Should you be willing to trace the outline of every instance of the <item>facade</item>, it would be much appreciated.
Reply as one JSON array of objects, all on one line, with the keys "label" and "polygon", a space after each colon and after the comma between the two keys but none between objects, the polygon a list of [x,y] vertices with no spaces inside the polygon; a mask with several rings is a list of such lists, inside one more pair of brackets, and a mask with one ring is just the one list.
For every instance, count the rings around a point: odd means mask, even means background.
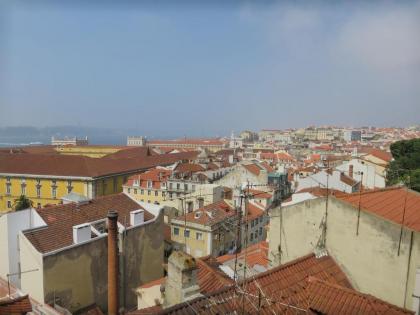
[{"label": "facade", "polygon": [[384,175],[377,172],[377,168],[375,164],[369,161],[358,158],[355,158],[351,160],[336,167],[339,170],[345,172],[350,176],[350,172],[353,178],[358,181],[361,181],[363,186],[369,189],[380,188],[385,188],[386,184],[386,179]]},{"label": "facade", "polygon": [[[211,255],[216,257],[236,250],[237,246],[236,242],[238,217],[237,209],[231,204],[224,200],[205,206],[195,211],[171,220],[171,239],[174,243],[174,247],[179,249],[183,248],[189,254],[195,257],[201,257]],[[269,219],[265,214],[264,207],[248,201],[247,205],[243,204],[242,212],[241,237],[241,247],[246,247],[266,239],[266,232],[265,227]]]},{"label": "facade", "polygon": [[70,145],[77,146],[88,145],[88,139],[87,135],[84,139],[76,138],[78,137],[68,138],[55,138],[54,135],[51,139],[51,144],[54,146],[65,146]]},{"label": "facade", "polygon": [[133,174],[160,165],[170,165],[181,160],[195,159],[196,153],[192,152],[146,156],[140,158],[130,157],[110,158],[112,157],[92,158],[84,156],[53,154],[32,154],[28,153],[16,154],[0,154],[0,212],[13,211],[13,202],[23,194],[32,201],[34,207],[42,207],[49,204],[59,204],[62,197],[72,192],[91,198],[122,192],[123,183]]},{"label": "facade", "polygon": [[270,214],[269,247],[269,258],[273,265],[285,264],[307,253],[315,252],[321,254],[327,251],[345,271],[353,287],[364,293],[372,294],[390,303],[419,312],[419,300],[415,297],[420,295],[420,208],[420,194],[404,188],[391,188],[348,195],[338,195],[308,200],[286,207],[272,209]]},{"label": "facade", "polygon": [[361,141],[362,133],[360,130],[345,130],[343,134],[343,137],[344,141],[349,142],[357,141]]},{"label": "facade", "polygon": [[347,193],[351,193],[359,191],[360,187],[360,183],[353,178],[347,175],[343,172],[338,170],[323,170],[319,172],[308,176],[304,178],[298,178],[297,181],[296,191],[300,191],[304,189],[320,187],[321,188],[327,188],[336,190],[341,191]]},{"label": "facade", "polygon": [[153,147],[169,148],[184,149],[205,149],[211,152],[216,152],[226,147],[227,143],[226,141],[219,139],[190,139],[184,138],[186,139],[166,140],[152,140],[148,141],[148,144]]},{"label": "facade", "polygon": [[232,171],[227,174],[221,178],[215,181],[214,183],[225,186],[233,188],[237,188],[243,185],[249,183],[251,186],[254,185],[268,184],[268,174],[274,170],[267,165],[261,163],[253,162],[246,162],[244,163],[238,164],[233,167]]},{"label": "facade", "polygon": [[[0,223],[8,232],[6,241],[4,233],[0,235],[1,243],[8,246],[2,246],[2,250],[6,249],[9,262],[4,270],[2,263],[1,276],[16,269],[23,273],[13,280],[17,286],[36,300],[43,304],[56,304],[73,312],[96,303],[103,310],[107,310],[107,265],[106,261],[107,251],[107,236],[106,219],[108,211],[112,209],[118,213],[120,265],[121,306],[128,310],[136,305],[136,297],[133,291],[139,284],[159,278],[163,275],[163,269],[155,267],[162,265],[164,247],[163,234],[156,231],[163,231],[163,212],[160,207],[136,202],[126,195],[121,193],[81,203],[72,203],[35,210],[6,214],[0,218]],[[21,216],[17,221],[15,216]]]},{"label": "facade", "polygon": [[145,146],[147,142],[145,137],[141,136],[128,136],[127,139],[127,146]]}]

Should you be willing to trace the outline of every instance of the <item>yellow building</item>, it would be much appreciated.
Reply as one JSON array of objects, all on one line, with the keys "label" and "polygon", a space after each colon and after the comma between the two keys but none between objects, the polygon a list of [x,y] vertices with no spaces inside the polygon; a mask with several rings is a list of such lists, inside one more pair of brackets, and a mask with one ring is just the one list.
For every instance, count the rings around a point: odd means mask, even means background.
[{"label": "yellow building", "polygon": [[222,200],[176,218],[171,220],[171,239],[175,246],[184,249],[189,254],[195,257],[201,257],[209,255],[218,256],[223,254],[235,248],[235,233],[230,233],[230,229],[235,230],[237,216],[234,208],[224,200]]},{"label": "yellow building", "polygon": [[0,212],[11,211],[15,200],[22,195],[26,196],[33,202],[34,207],[61,203],[61,198],[71,192],[77,193],[90,198],[122,192],[122,186],[131,175],[159,165],[169,165],[179,161],[194,159],[197,153],[193,152],[184,152],[182,153],[134,157],[124,154],[113,157],[93,158],[77,155],[47,154],[15,153],[8,154],[0,153]]}]

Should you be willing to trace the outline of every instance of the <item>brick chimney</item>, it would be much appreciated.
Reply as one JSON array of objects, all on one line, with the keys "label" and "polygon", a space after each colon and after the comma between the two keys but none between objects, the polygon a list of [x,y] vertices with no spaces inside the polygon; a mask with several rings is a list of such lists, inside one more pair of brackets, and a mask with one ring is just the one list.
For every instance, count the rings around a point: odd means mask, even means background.
[{"label": "brick chimney", "polygon": [[118,246],[117,242],[118,232],[118,223],[117,225],[118,214],[116,211],[110,210],[107,215],[108,219],[108,315],[118,315],[119,303],[118,299],[119,295],[118,288],[119,284],[118,277],[119,272],[118,255]]},{"label": "brick chimney", "polygon": [[353,178],[353,165],[350,164],[349,167],[349,177]]},{"label": "brick chimney", "polygon": [[180,251],[174,251],[168,260],[168,274],[165,286],[165,297],[164,306],[167,307],[201,296],[197,280],[198,274],[198,267],[195,258],[184,252]]}]

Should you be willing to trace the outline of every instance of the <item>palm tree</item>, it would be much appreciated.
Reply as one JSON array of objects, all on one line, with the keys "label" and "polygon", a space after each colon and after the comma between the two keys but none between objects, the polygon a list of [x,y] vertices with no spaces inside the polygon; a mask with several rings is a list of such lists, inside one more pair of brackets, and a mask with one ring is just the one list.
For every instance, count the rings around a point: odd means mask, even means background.
[{"label": "palm tree", "polygon": [[17,199],[15,199],[13,207],[15,211],[23,210],[25,209],[32,208],[33,206],[33,202],[24,195],[22,195]]}]

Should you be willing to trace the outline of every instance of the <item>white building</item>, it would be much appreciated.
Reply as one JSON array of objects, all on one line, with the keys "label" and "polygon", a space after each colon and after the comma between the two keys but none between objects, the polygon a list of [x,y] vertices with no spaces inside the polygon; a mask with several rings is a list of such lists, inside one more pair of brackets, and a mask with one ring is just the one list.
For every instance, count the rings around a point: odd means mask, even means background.
[{"label": "white building", "polygon": [[339,170],[354,178],[354,179],[358,181],[362,181],[363,186],[370,189],[379,188],[384,188],[386,185],[386,181],[385,177],[381,174],[377,172],[377,169],[374,164],[368,161],[361,159],[356,158],[342,164],[336,167]]},{"label": "white building", "polygon": [[347,193],[352,193],[358,191],[360,187],[360,182],[351,177],[347,175],[342,171],[338,170],[333,170],[329,171],[323,170],[319,172],[308,176],[304,178],[297,178],[297,184],[296,191],[299,191],[303,189],[319,187],[322,188],[326,188],[338,190]]}]

